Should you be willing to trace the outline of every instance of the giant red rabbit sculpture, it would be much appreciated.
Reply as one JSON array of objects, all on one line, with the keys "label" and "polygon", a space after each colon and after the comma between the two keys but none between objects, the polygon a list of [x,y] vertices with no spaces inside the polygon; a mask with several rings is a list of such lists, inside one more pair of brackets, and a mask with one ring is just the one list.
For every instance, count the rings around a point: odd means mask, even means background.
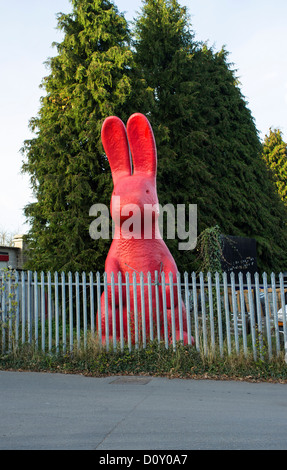
[{"label": "giant red rabbit sculpture", "polygon": [[[176,281],[177,267],[175,262],[160,234],[158,223],[158,211],[154,210],[158,205],[156,182],[157,158],[156,145],[151,125],[144,115],[136,113],[129,118],[126,128],[122,121],[116,116],[109,117],[104,121],[101,134],[103,146],[109,162],[113,178],[114,188],[111,199],[111,214],[115,224],[114,236],[106,260],[105,267],[108,285],[111,281],[111,273],[114,273],[115,293],[113,300],[110,287],[107,294],[103,293],[101,299],[101,328],[104,342],[107,331],[111,341],[113,329],[112,312],[116,319],[116,338],[120,338],[119,299],[119,294],[117,286],[118,273],[122,273],[122,279],[125,283],[125,273],[128,272],[131,284],[130,295],[130,310],[133,311],[134,300],[132,282],[136,272],[138,312],[141,310],[140,277],[139,273],[143,273],[145,284],[149,271],[153,284],[155,280],[155,272],[164,273],[166,284],[165,292],[169,335],[171,337],[172,309],[169,282],[169,273],[173,274],[174,283]],[[183,334],[180,336],[180,326],[177,290],[175,285],[173,292],[173,297],[175,317],[175,330],[176,340],[182,339],[187,344],[187,328],[185,308],[181,298]],[[126,291],[123,287],[122,291],[123,329],[125,339],[127,336],[127,322]],[[148,296],[145,292],[145,323],[147,338],[150,332],[150,326]],[[159,301],[162,333],[164,322],[162,316],[162,292],[160,283],[159,288]],[[136,212],[137,220],[132,226],[132,235],[130,219]],[[155,306],[155,289],[153,285],[152,294],[152,305]],[[156,325],[156,311],[153,307],[153,325]],[[106,325],[106,311],[108,315],[108,325]],[[114,301],[114,312],[111,306]],[[144,235],[148,232],[148,238]],[[150,223],[150,227],[145,226]]]}]

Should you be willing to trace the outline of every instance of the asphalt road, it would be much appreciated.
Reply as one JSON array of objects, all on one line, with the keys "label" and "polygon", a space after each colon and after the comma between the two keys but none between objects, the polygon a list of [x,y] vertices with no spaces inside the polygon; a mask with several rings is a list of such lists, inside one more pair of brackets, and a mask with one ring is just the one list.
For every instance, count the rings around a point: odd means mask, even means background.
[{"label": "asphalt road", "polygon": [[253,383],[230,381],[191,380],[143,377],[116,377],[94,378],[77,375],[0,371],[0,450],[97,450],[101,451],[116,450],[221,450],[254,450],[287,449],[287,384]]}]

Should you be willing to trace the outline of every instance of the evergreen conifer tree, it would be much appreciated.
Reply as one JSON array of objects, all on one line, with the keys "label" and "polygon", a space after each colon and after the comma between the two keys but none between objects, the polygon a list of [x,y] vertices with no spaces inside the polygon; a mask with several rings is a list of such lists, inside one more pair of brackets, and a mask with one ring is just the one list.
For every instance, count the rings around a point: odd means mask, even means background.
[{"label": "evergreen conifer tree", "polygon": [[287,205],[287,145],[284,141],[282,136],[282,132],[278,129],[272,130],[270,127],[269,134],[265,136],[263,144],[263,156],[269,168],[277,186],[279,194],[286,207]]},{"label": "evergreen conifer tree", "polygon": [[104,263],[110,241],[102,239],[94,240],[89,236],[89,228],[93,219],[89,216],[89,208],[96,203],[103,203],[109,206],[112,185],[111,172],[101,144],[100,132],[103,121],[106,117],[113,114],[118,115],[124,120],[137,109],[129,109],[132,90],[131,66],[132,56],[129,44],[130,38],[127,23],[124,17],[109,0],[71,0],[73,9],[71,14],[58,14],[58,28],[64,32],[64,41],[55,44],[58,54],[47,61],[51,72],[43,81],[42,86],[46,93],[42,99],[39,114],[30,121],[30,126],[36,137],[24,143],[23,153],[27,156],[23,166],[23,171],[29,174],[36,201],[26,206],[25,213],[32,226],[27,236],[30,246],[28,268],[32,269],[73,271],[80,270],[104,270]]},{"label": "evergreen conifer tree", "polygon": [[[286,212],[280,200],[261,155],[262,148],[252,116],[242,95],[235,74],[227,60],[228,53],[224,50],[215,53],[208,45],[195,43],[186,9],[181,7],[176,0],[145,0],[135,26],[136,65],[140,68],[146,83],[153,91],[154,99],[148,113],[156,136],[158,150],[158,190],[160,203],[191,203],[198,205],[198,233],[209,227],[218,225],[224,234],[252,237],[257,240],[258,264],[261,270],[280,270],[286,268]],[[176,243],[167,241],[180,269],[190,271],[196,268],[194,252],[178,252]]]}]

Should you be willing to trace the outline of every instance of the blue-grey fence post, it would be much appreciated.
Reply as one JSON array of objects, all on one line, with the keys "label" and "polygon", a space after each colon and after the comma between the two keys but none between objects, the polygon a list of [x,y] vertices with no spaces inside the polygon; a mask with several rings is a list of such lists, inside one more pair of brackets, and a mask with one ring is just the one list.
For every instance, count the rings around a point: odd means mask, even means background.
[{"label": "blue-grey fence post", "polygon": [[51,277],[51,273],[49,272],[47,273],[48,291],[48,346],[50,352],[52,349],[52,294]]},{"label": "blue-grey fence post", "polygon": [[101,311],[101,284],[100,273],[98,272],[96,273],[97,291],[97,330],[100,347],[102,347],[102,313],[104,316],[104,312]]},{"label": "blue-grey fence post", "polygon": [[174,298],[174,294],[173,290],[174,286],[173,281],[173,275],[171,271],[169,274],[170,302],[171,319],[172,333],[172,338],[173,348],[175,351],[176,345],[176,332],[175,317]]},{"label": "blue-grey fence post", "polygon": [[204,276],[202,272],[200,272],[200,291],[201,305],[202,323],[203,339],[203,343],[204,355],[207,355],[207,335],[206,320],[206,316],[205,297],[204,280]]},{"label": "blue-grey fence post", "polygon": [[183,320],[182,303],[181,284],[181,276],[179,272],[176,273],[177,288],[178,306],[179,323],[180,335],[180,340],[183,341]]},{"label": "blue-grey fence post", "polygon": [[114,274],[115,273],[111,272],[111,288],[112,308],[112,326],[113,344],[113,348],[115,352],[117,346],[116,329],[116,306],[115,301],[116,303],[115,296],[115,289]]},{"label": "blue-grey fence post", "polygon": [[13,296],[11,282],[11,273],[9,273],[8,280],[8,351],[11,352],[12,348],[12,321],[13,315],[12,298]]},{"label": "blue-grey fence post", "polygon": [[107,278],[107,274],[105,271],[104,276],[104,290],[105,308],[105,312],[102,313],[105,315],[105,333],[106,349],[108,352],[109,348],[109,321],[108,302],[108,293]]},{"label": "blue-grey fence post", "polygon": [[162,297],[163,313],[164,333],[164,337],[166,350],[169,346],[168,341],[168,331],[167,314],[166,295],[166,290],[165,273],[163,272],[161,272],[161,277]]},{"label": "blue-grey fence post", "polygon": [[133,278],[133,287],[134,307],[134,323],[135,343],[135,348],[138,349],[139,347],[138,328],[138,318],[137,299],[137,287],[136,272],[133,272],[132,276]]},{"label": "blue-grey fence post", "polygon": [[243,283],[243,275],[241,271],[238,276],[239,278],[240,299],[240,307],[242,320],[242,324],[243,344],[243,348],[245,357],[247,357],[247,339],[246,320],[245,305]]},{"label": "blue-grey fence post", "polygon": [[6,278],[4,270],[2,273],[2,350],[4,354],[6,351]]},{"label": "blue-grey fence post", "polygon": [[65,289],[66,289],[65,277],[65,273],[63,271],[61,274],[62,299],[62,332],[63,350],[64,354],[66,351],[66,293]]},{"label": "blue-grey fence post", "polygon": [[145,313],[145,304],[144,285],[144,276],[142,272],[140,274],[140,284],[141,304],[141,310],[142,330],[142,336],[143,348],[146,348],[146,332]]},{"label": "blue-grey fence post", "polygon": [[238,324],[237,307],[237,303],[235,285],[235,276],[234,272],[231,272],[231,286],[232,302],[233,318],[234,330],[235,342],[235,346],[237,354],[239,354],[239,347],[238,328]]},{"label": "blue-grey fence post", "polygon": [[91,332],[91,336],[94,337],[95,330],[94,315],[94,287],[93,274],[91,271],[89,274],[90,298],[90,318]]},{"label": "blue-grey fence post", "polygon": [[77,343],[77,347],[80,348],[80,293],[79,278],[79,274],[77,271],[75,274],[75,278],[76,296],[76,331]]},{"label": "blue-grey fence post", "polygon": [[276,347],[277,355],[281,354],[280,353],[280,339],[279,335],[278,314],[278,308],[277,297],[276,288],[275,273],[272,273],[271,276],[272,296],[272,302],[273,314],[274,324],[276,343]]},{"label": "blue-grey fence post", "polygon": [[130,306],[130,292],[129,273],[127,272],[125,273],[126,291],[126,305],[127,313],[126,311],[127,319],[127,332],[128,346],[130,353],[132,348],[131,343],[131,325]]},{"label": "blue-grey fence post", "polygon": [[285,298],[284,283],[283,274],[282,271],[279,275],[280,288],[281,296],[282,315],[283,319],[283,327],[284,343],[285,357],[286,359],[287,351],[287,337],[286,318],[286,307]]},{"label": "blue-grey fence post", "polygon": [[35,347],[38,348],[38,282],[37,273],[35,270],[34,275],[34,321],[35,341]]},{"label": "blue-grey fence post", "polygon": [[269,359],[273,358],[272,357],[272,352],[271,333],[270,325],[269,306],[268,292],[267,281],[267,274],[263,272],[263,284],[264,290],[265,310],[265,317],[266,327],[267,339],[268,349]]},{"label": "blue-grey fence post", "polygon": [[263,336],[262,325],[261,308],[260,297],[259,278],[259,274],[255,272],[254,278],[255,276],[255,283],[256,303],[257,318],[258,330],[259,350],[260,355],[260,359],[263,360]]},{"label": "blue-grey fence post", "polygon": [[26,326],[25,327],[26,321],[26,294],[25,277],[25,273],[23,270],[21,273],[21,304],[22,324],[22,344],[26,343],[25,342]]},{"label": "blue-grey fence post", "polygon": [[190,314],[191,316],[190,310],[189,287],[188,274],[186,271],[184,274],[185,298],[186,317],[187,325],[187,329],[188,343],[190,346],[192,342],[191,339],[191,321]]},{"label": "blue-grey fence post", "polygon": [[159,286],[160,282],[159,278],[158,271],[155,271],[155,292],[156,312],[156,317],[157,331],[157,335],[158,343],[160,343],[161,339],[161,321],[160,316],[159,297]]},{"label": "blue-grey fence post", "polygon": [[86,277],[86,273],[84,272],[82,272],[82,286],[83,306],[83,318],[84,338],[84,348],[88,347],[87,346],[87,294]]},{"label": "blue-grey fence post", "polygon": [[153,314],[152,295],[152,291],[151,274],[149,271],[147,275],[148,291],[148,296],[149,314],[149,321],[150,335],[150,339],[152,342],[154,338],[153,333]]},{"label": "blue-grey fence post", "polygon": [[214,323],[214,319],[213,300],[212,283],[212,279],[211,272],[208,272],[207,276],[208,284],[208,288],[209,308],[210,319],[211,337],[211,344],[213,352],[215,351],[215,338]]},{"label": "blue-grey fence post", "polygon": [[54,274],[54,278],[55,298],[55,341],[56,351],[58,354],[59,350],[59,301],[58,282],[58,272],[55,272]]},{"label": "blue-grey fence post", "polygon": [[19,343],[19,325],[20,321],[19,317],[20,311],[20,304],[19,299],[20,301],[19,288],[19,274],[17,270],[15,273],[16,292],[16,325],[15,338],[16,346],[18,349]]},{"label": "blue-grey fence post", "polygon": [[28,271],[27,274],[27,308],[28,328],[28,343],[30,343],[31,345],[32,339],[32,307],[31,288],[32,281],[31,276],[32,275],[31,271]]},{"label": "blue-grey fence post", "polygon": [[220,355],[223,356],[223,339],[222,322],[221,301],[221,296],[220,283],[219,274],[217,271],[215,274],[216,291],[216,295],[217,315],[218,327],[219,343]]},{"label": "blue-grey fence post", "polygon": [[199,352],[200,347],[199,332],[198,309],[198,304],[197,291],[196,278],[196,274],[194,271],[192,274],[192,278],[193,298],[194,317],[195,335],[195,342],[196,348]]},{"label": "blue-grey fence post", "polygon": [[69,298],[69,336],[70,348],[70,352],[74,351],[73,350],[73,298],[72,279],[72,274],[70,271],[68,274],[68,278]]},{"label": "blue-grey fence post", "polygon": [[118,283],[119,303],[119,309],[120,337],[120,341],[121,351],[123,351],[124,347],[124,334],[123,315],[123,306],[122,293],[122,275],[120,271],[118,273]]},{"label": "blue-grey fence post", "polygon": [[142,329],[143,345],[144,349],[146,346],[146,334],[145,315],[145,304],[144,285],[144,276],[142,272],[140,274],[140,284],[141,302],[141,309],[142,325]]},{"label": "blue-grey fence post", "polygon": [[228,290],[227,279],[227,274],[225,271],[223,274],[224,295],[225,317],[226,325],[227,343],[228,353],[230,356],[231,352],[231,342],[230,327],[229,308]]},{"label": "blue-grey fence post", "polygon": [[44,353],[45,349],[45,275],[43,271],[41,273],[41,340],[42,350]]},{"label": "blue-grey fence post", "polygon": [[255,315],[253,298],[252,291],[251,278],[251,274],[248,272],[246,276],[247,281],[248,293],[248,299],[250,314],[250,320],[251,332],[252,342],[253,354],[254,360],[257,360],[256,340],[255,321]]}]

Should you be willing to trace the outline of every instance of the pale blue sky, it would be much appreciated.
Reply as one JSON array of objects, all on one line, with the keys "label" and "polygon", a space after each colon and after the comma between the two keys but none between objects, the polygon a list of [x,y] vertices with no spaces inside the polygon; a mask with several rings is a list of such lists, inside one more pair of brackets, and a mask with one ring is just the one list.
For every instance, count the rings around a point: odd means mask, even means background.
[{"label": "pale blue sky", "polygon": [[[23,208],[32,198],[27,176],[20,175],[22,157],[19,152],[24,140],[31,137],[28,127],[28,120],[37,114],[39,107],[39,99],[42,93],[38,86],[47,72],[43,62],[56,51],[51,47],[52,42],[61,40],[61,35],[56,29],[56,13],[72,11],[69,0],[14,0],[10,2],[0,0],[0,54],[1,62],[0,85],[0,156],[1,160],[0,183],[0,230],[23,233],[27,231],[27,227],[24,223]],[[185,0],[180,0],[180,4],[187,6],[197,41],[207,41],[218,50],[224,45],[230,53],[230,62],[233,62],[240,80],[242,93],[246,98],[262,139],[270,127],[279,127],[287,141],[287,0],[281,0]],[[142,4],[141,0],[114,0],[120,11],[125,12],[127,20],[132,20]]]}]

